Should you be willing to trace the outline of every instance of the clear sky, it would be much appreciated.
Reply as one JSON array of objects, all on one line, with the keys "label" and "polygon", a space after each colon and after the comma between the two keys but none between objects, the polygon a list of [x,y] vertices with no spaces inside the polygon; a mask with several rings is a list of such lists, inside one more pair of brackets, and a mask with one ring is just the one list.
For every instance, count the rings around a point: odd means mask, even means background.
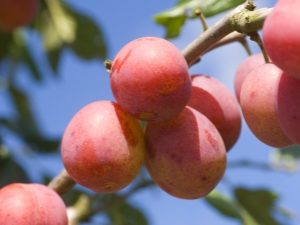
[{"label": "clear sky", "polygon": [[[65,51],[61,60],[58,79],[54,79],[49,72],[43,85],[37,85],[28,79],[27,71],[23,68],[18,73],[18,80],[32,98],[36,116],[44,133],[51,136],[61,136],[68,123],[76,112],[89,103],[99,100],[114,100],[110,87],[108,74],[102,63],[98,61],[83,61],[69,51]],[[115,0],[107,1],[91,0],[87,1],[77,0],[67,0],[70,4],[94,18],[105,33],[109,51],[108,58],[112,60],[118,51],[127,43],[137,38],[145,36],[164,37],[164,29],[160,26],[155,24],[150,18],[155,14],[174,6],[177,1],[173,0],[155,1],[140,1],[136,0],[126,1]],[[202,200],[184,200],[171,197],[156,187],[139,192],[131,198],[131,202],[145,211],[151,225],[164,225],[168,224],[177,225],[195,224],[212,225],[220,224],[225,225],[238,225],[239,223],[232,219],[227,219],[212,209]],[[279,204],[292,210],[299,215],[292,225],[300,224],[299,188],[300,180],[299,172],[293,174],[280,172],[263,172],[259,170],[242,168],[227,169],[225,176],[227,181],[219,183],[218,188],[225,193],[230,194],[230,185],[257,188],[262,188],[266,187],[280,194]],[[233,79],[236,68],[247,56],[246,52],[237,42],[217,49],[205,55],[201,63],[191,68],[191,74],[201,73],[215,77],[221,81],[233,92]],[[240,140],[228,154],[228,163],[244,159],[267,163],[272,149],[263,144],[252,135],[244,122]],[[186,23],[179,38],[169,40],[181,50],[201,33],[202,29],[200,21],[195,20]],[[63,166],[59,157],[52,157],[46,158],[34,157],[37,161],[33,164],[38,168],[47,171],[53,176],[61,170]],[[34,53],[36,57],[40,57],[42,45],[37,37],[32,37],[31,42],[35,49]],[[258,7],[270,7],[274,5],[275,0],[258,0],[257,2]],[[7,99],[2,95],[0,103],[7,106],[1,109],[3,114],[11,112]],[[221,17],[217,16],[207,20],[210,26]],[[38,181],[38,169],[30,175]],[[259,52],[257,46],[251,43],[252,52]],[[23,162],[29,166],[31,162]]]}]

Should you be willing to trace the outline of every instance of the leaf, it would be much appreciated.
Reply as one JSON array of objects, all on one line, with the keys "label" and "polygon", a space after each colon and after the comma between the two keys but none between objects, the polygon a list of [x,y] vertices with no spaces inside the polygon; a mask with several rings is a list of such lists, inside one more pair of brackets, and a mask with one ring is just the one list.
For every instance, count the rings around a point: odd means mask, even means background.
[{"label": "leaf", "polygon": [[242,188],[236,188],[235,191],[235,195],[237,200],[242,207],[246,209],[253,218],[260,224],[276,225],[280,225],[281,223],[276,220],[273,216],[272,214],[274,209],[275,209],[276,200],[278,200],[278,196],[276,193],[269,191],[271,190],[264,189],[250,190]]},{"label": "leaf", "polygon": [[18,165],[10,156],[7,150],[1,145],[0,148],[0,188],[1,188],[9,184],[14,183],[20,182],[21,183],[30,183],[30,180],[23,168]]},{"label": "leaf", "polygon": [[36,21],[36,29],[40,31],[43,37],[44,44],[50,64],[53,70],[57,71],[60,56],[63,50],[68,47],[78,56],[83,59],[91,59],[98,58],[102,60],[106,57],[107,50],[105,41],[101,31],[94,21],[85,15],[73,9],[64,2],[56,0],[46,0],[46,5],[39,15]]},{"label": "leaf", "polygon": [[47,51],[47,55],[48,57],[49,63],[53,71],[56,73],[58,72],[59,63],[60,61],[61,55],[63,48],[56,48],[58,49],[54,49]]},{"label": "leaf", "polygon": [[64,197],[62,197],[64,201],[67,206],[71,206],[75,204],[81,195],[85,193],[83,191],[75,190],[77,189],[72,189],[67,192],[67,193],[62,196]]},{"label": "leaf", "polygon": [[205,197],[206,202],[216,209],[222,214],[229,217],[238,219],[245,225],[259,225],[251,215],[234,199],[224,195],[215,189],[210,193],[210,194]]},{"label": "leaf", "polygon": [[205,197],[206,202],[208,203],[215,208],[221,213],[224,215],[229,217],[241,219],[241,215],[238,203],[235,202],[234,199],[228,197],[224,195],[215,189],[210,194]]},{"label": "leaf", "polygon": [[148,222],[145,216],[142,211],[126,202],[123,202],[123,203],[109,210],[108,214],[107,214],[111,221],[113,225],[148,225]]},{"label": "leaf", "polygon": [[89,59],[98,58],[102,60],[105,59],[107,53],[106,44],[104,38],[100,29],[90,18],[85,15],[75,11],[68,7],[67,10],[73,18],[76,23],[76,35],[74,41],[70,42],[68,46],[80,57],[85,59]]},{"label": "leaf", "polygon": [[276,149],[272,152],[270,157],[271,165],[276,168],[279,169],[290,172],[295,172],[293,171],[299,170],[300,164],[300,146],[296,145],[290,147],[281,149]]},{"label": "leaf", "polygon": [[158,24],[163,25],[166,29],[166,33],[165,38],[171,38],[176,37],[180,34],[180,30],[185,21],[186,18],[194,18],[196,17],[194,12],[196,9],[200,9],[204,16],[207,17],[213,16],[220,13],[235,7],[245,2],[245,0],[179,0],[175,7],[168,10],[162,12],[154,16],[153,18]]},{"label": "leaf", "polygon": [[0,61],[8,54],[8,50],[11,42],[12,42],[12,34],[10,33],[6,33],[0,32]]}]

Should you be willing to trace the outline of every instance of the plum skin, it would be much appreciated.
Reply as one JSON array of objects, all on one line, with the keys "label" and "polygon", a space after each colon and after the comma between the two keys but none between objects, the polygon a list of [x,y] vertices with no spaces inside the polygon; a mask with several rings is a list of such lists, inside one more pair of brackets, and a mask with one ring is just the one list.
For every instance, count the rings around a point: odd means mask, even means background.
[{"label": "plum skin", "polygon": [[63,136],[61,148],[62,159],[66,169],[70,176],[79,184],[96,192],[106,194],[116,192],[122,189],[131,183],[138,174],[143,163],[145,147],[143,131],[139,121],[126,112],[116,103],[108,101],[98,101],[89,104],[77,112],[68,125]]},{"label": "plum skin", "polygon": [[195,74],[197,75],[192,75],[192,90],[190,99],[187,105],[197,110],[207,117],[216,127],[221,135],[223,139],[227,152],[232,148],[237,141],[240,135],[241,129],[241,115],[238,104],[236,100],[227,87],[215,78],[199,74]]},{"label": "plum skin", "polygon": [[300,79],[300,36],[299,28],[300,26],[300,19],[294,19],[300,17],[300,0],[280,0],[275,4],[274,8],[270,14],[266,19],[263,26],[262,30],[264,46],[271,60],[281,69],[289,75],[294,77]]},{"label": "plum skin", "polygon": [[300,79],[295,78],[283,72],[278,80],[277,89],[278,89],[277,94],[275,98],[276,102],[276,114],[278,118],[279,123],[281,127],[284,132],[295,144],[300,145]]},{"label": "plum skin", "polygon": [[206,117],[196,110],[187,106],[181,113],[172,119],[164,122],[148,122],[145,129],[146,149],[145,165],[150,175],[157,184],[167,193],[175,197],[185,199],[196,199],[206,196],[219,182],[223,176],[226,168],[226,151],[224,143],[219,133],[215,127]]},{"label": "plum skin", "polygon": [[246,58],[238,67],[235,74],[234,79],[234,87],[237,100],[240,102],[240,94],[243,82],[248,74],[250,72],[257,67],[265,63],[265,61],[264,57],[262,53],[257,53],[259,54],[254,54]]},{"label": "plum skin", "polygon": [[4,187],[0,190],[0,224],[11,224],[26,225],[30,224],[39,225],[67,225],[68,221],[66,207],[64,203],[58,194],[51,189],[46,186],[39,184],[30,184],[14,183],[8,185]]},{"label": "plum skin", "polygon": [[187,63],[179,50],[173,44],[166,40],[154,37],[143,37],[130,42],[119,51],[114,60],[112,65],[110,77],[112,91],[116,100],[124,110],[140,120],[147,121],[164,121],[170,119],[180,113],[187,104],[191,90],[191,80]]},{"label": "plum skin", "polygon": [[19,27],[27,24],[33,19],[37,12],[38,8],[38,1],[36,0],[0,0],[0,30],[7,32],[10,32]]},{"label": "plum skin", "polygon": [[266,63],[252,70],[247,76],[242,86],[240,98],[243,115],[248,126],[254,135],[262,142],[272,147],[281,148],[287,147],[293,145],[293,143],[285,134],[279,124],[276,112],[276,103],[277,83],[282,71],[274,63]]}]

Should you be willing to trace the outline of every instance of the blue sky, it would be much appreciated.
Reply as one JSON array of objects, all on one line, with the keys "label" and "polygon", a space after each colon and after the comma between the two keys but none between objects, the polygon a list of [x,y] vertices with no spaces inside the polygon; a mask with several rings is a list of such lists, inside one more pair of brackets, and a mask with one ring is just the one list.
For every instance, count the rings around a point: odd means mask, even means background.
[{"label": "blue sky", "polygon": [[[108,74],[102,63],[98,61],[83,61],[69,51],[65,51],[62,58],[59,71],[59,79],[53,79],[50,73],[46,75],[46,80],[43,85],[35,85],[28,77],[27,69],[21,68],[18,74],[18,80],[32,98],[36,116],[44,133],[49,136],[60,137],[63,133],[68,123],[76,112],[89,103],[99,100],[114,100],[110,87]],[[112,60],[118,51],[127,43],[137,38],[145,36],[164,37],[164,29],[160,26],[155,24],[151,19],[153,15],[175,5],[176,0],[154,1],[140,1],[136,0],[128,1],[113,0],[109,1],[95,1],[67,0],[70,4],[86,13],[96,21],[105,33],[109,51],[108,58]],[[131,198],[131,202],[145,211],[152,225],[163,225],[170,224],[175,225],[198,224],[213,225],[217,224],[228,225],[239,225],[237,221],[223,217],[213,210],[202,200],[184,200],[171,197],[156,187],[139,192]],[[251,169],[237,168],[227,170],[225,175],[227,182],[221,182],[217,188],[225,193],[230,193],[229,183],[235,186],[244,186],[254,188],[266,187],[281,194],[279,204],[292,210],[299,215],[294,224],[300,224],[299,190],[300,178],[300,173],[267,172]],[[200,63],[191,68],[191,74],[201,73],[215,77],[221,81],[233,92],[233,79],[236,68],[247,56],[245,51],[237,42],[215,50],[205,55]],[[250,132],[244,122],[240,140],[228,154],[228,162],[244,159],[267,163],[272,149],[259,141]],[[47,171],[53,176],[61,170],[63,166],[59,157],[53,157],[41,158],[33,155],[35,160],[34,164],[37,170],[32,172],[31,176],[38,182],[39,176],[39,170]],[[201,33],[202,29],[200,21],[195,20],[186,23],[179,38],[169,40],[181,50]],[[4,92],[0,93],[0,105],[5,106],[0,109],[0,113],[5,114],[12,113]],[[35,46],[35,54],[38,58],[42,50],[42,46],[37,37],[32,37],[31,43]],[[256,0],[258,7],[270,7],[274,5],[275,0]],[[21,161],[28,166],[33,162],[22,161],[24,152],[16,155],[17,160]],[[221,17],[219,16],[208,19],[207,24],[211,25]],[[254,53],[259,52],[258,47],[250,42],[251,49]]]}]

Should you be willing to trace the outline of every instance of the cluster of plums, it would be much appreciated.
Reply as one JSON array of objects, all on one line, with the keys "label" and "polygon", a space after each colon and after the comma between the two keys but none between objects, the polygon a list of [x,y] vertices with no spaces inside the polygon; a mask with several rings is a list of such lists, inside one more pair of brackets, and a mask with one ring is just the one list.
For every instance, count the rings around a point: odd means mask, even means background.
[{"label": "cluster of plums", "polygon": [[275,6],[273,10],[266,20],[262,29],[264,46],[270,58],[271,63],[265,63],[262,54],[253,55],[248,58],[241,64],[236,73],[235,82],[235,89],[238,100],[239,99],[243,115],[247,124],[255,136],[264,143],[272,147],[281,148],[287,147],[295,144],[300,145],[300,32],[297,30],[300,25],[300,20],[291,18],[299,18],[300,14],[300,1],[292,1],[280,0]]},{"label": "cluster of plums", "polygon": [[[241,126],[241,116],[237,100],[223,84],[214,78],[198,74],[191,76],[186,61],[179,50],[172,44],[164,39],[153,37],[143,37],[130,42],[121,49],[113,61],[110,73],[111,86],[116,102],[106,101],[99,101],[88,104],[74,116],[68,125],[63,136],[61,148],[62,159],[65,167],[71,177],[78,183],[96,192],[103,193],[110,193],[118,191],[130,184],[138,174],[143,164],[155,182],[165,191],[175,197],[187,199],[194,199],[206,196],[220,181],[226,168],[226,153],[236,142],[240,134]],[[140,121],[146,121],[146,127],[142,127]]]}]

